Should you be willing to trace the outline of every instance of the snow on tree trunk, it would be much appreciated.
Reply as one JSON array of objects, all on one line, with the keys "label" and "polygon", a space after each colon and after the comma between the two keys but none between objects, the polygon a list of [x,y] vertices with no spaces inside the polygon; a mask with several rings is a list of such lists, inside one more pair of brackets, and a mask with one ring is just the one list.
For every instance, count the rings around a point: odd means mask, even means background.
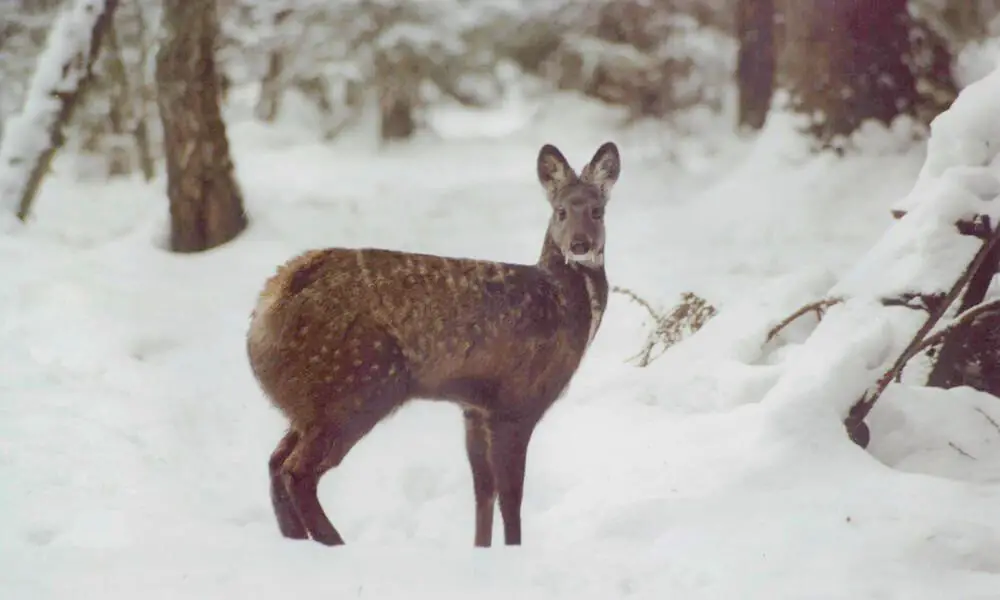
[{"label": "snow on tree trunk", "polygon": [[0,146],[0,211],[15,212],[20,220],[25,221],[42,182],[56,152],[64,143],[64,129],[85,92],[104,37],[111,23],[119,0],[74,0],[69,8],[60,13],[49,34],[46,47],[40,56],[20,114],[11,119]]},{"label": "snow on tree trunk", "polygon": [[865,447],[868,431],[863,421],[875,401],[972,277],[997,243],[1000,219],[1000,121],[995,116],[996,101],[1000,96],[1000,69],[964,90],[952,107],[933,122],[926,163],[912,192],[894,208],[901,216],[870,251],[828,293],[845,301],[833,307],[792,358],[787,371],[762,401],[781,413],[778,426],[798,432],[804,443],[836,433],[835,419],[843,419],[853,440]]},{"label": "snow on tree trunk", "polygon": [[163,7],[164,40],[156,58],[157,99],[163,130],[171,221],[170,249],[177,252],[198,252],[226,243],[241,233],[247,224],[241,191],[235,179],[228,141],[219,103],[220,78],[216,69],[214,50],[219,28],[215,0],[165,0]]}]

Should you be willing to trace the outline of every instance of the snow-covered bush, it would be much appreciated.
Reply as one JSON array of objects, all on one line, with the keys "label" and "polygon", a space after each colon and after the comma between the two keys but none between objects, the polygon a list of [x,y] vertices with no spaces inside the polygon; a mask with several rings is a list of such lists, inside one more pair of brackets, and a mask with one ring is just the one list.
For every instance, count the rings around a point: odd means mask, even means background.
[{"label": "snow-covered bush", "polygon": [[270,4],[254,0],[236,0],[228,18],[223,19],[230,43],[223,48],[219,57],[236,83],[260,82],[260,103],[257,116],[269,121],[277,115],[281,94],[294,88],[311,98],[325,116],[328,136],[334,133],[347,122],[355,118],[365,104],[378,102],[384,120],[399,130],[385,132],[387,137],[406,137],[418,125],[422,106],[439,98],[449,98],[468,105],[482,105],[499,99],[499,83],[494,74],[498,52],[498,31],[503,30],[520,7],[520,2],[482,2],[474,4],[452,0],[347,0],[335,3],[306,0],[291,0]]}]

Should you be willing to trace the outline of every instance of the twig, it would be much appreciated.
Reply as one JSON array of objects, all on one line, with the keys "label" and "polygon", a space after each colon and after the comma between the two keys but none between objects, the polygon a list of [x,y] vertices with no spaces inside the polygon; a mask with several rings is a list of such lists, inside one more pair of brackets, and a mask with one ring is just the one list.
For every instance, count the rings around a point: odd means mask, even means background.
[{"label": "twig", "polygon": [[662,318],[648,302],[629,289],[618,286],[612,286],[612,292],[622,294],[639,304],[646,309],[654,320],[654,321],[659,322]]},{"label": "twig", "polygon": [[987,413],[980,408],[975,406],[975,410],[981,414],[1000,434],[1000,424]]},{"label": "twig", "polygon": [[948,445],[958,452],[960,454],[968,458],[974,460],[978,460],[973,456],[965,451],[956,444],[950,441],[949,440]]},{"label": "twig", "polygon": [[[648,302],[629,289],[618,286],[613,286],[611,292],[618,293],[624,295],[644,308],[645,308],[653,320],[654,324],[654,331],[659,328],[663,318]],[[651,361],[651,354],[657,342],[656,336],[651,334],[642,349],[627,360],[631,361],[638,359],[638,366],[643,367],[647,366]]]},{"label": "twig", "polygon": [[716,309],[694,293],[686,292],[681,294],[680,303],[668,314],[661,314],[648,302],[627,288],[615,286],[611,291],[622,294],[646,309],[654,323],[654,328],[642,349],[628,361],[638,359],[638,366],[643,367],[648,366],[653,359],[652,352],[657,345],[662,345],[665,350],[682,340],[684,336],[683,330],[688,329],[692,334],[696,332],[711,318],[717,313]]},{"label": "twig", "polygon": [[843,302],[843,298],[836,297],[820,300],[806,305],[800,308],[780,322],[767,333],[766,342],[770,342],[784,329],[799,318],[810,312],[816,312],[817,319],[821,319],[827,309]]}]

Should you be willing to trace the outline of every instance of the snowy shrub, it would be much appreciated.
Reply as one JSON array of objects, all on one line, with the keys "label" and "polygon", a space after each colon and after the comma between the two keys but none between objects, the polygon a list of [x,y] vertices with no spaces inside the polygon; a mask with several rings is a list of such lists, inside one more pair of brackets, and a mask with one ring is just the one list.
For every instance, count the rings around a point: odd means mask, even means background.
[{"label": "snowy shrub", "polygon": [[401,118],[399,134],[388,137],[406,137],[419,123],[421,109],[431,102],[447,98],[468,105],[485,105],[500,98],[499,84],[494,72],[500,54],[498,36],[509,29],[520,2],[485,2],[472,5],[456,0],[413,1],[395,0],[350,0],[334,3],[311,0],[288,0],[274,5],[252,0],[236,0],[229,16],[224,22],[228,42],[220,52],[220,60],[236,83],[260,83],[260,100],[269,106],[257,108],[258,117],[271,121],[276,116],[280,95],[293,88],[312,100],[323,114],[328,137],[357,117],[363,105],[375,100],[383,113],[383,121]]},{"label": "snowy shrub", "polygon": [[657,310],[647,301],[629,289],[616,287],[612,291],[624,295],[647,310],[654,323],[641,351],[633,357],[641,368],[647,366],[655,359],[653,352],[657,347],[661,348],[659,356],[669,348],[698,331],[712,318],[717,314],[716,308],[699,296],[690,292],[681,293],[681,300],[670,313],[664,314]]}]

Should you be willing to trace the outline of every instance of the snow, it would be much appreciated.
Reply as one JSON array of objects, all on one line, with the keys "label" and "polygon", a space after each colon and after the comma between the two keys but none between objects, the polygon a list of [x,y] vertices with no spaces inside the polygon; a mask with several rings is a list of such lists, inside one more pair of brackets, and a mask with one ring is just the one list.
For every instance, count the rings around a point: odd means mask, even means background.
[{"label": "snow", "polygon": [[[901,598],[995,598],[1000,585],[1000,429],[1000,401],[969,389],[935,390],[894,383],[869,417],[873,441],[867,452],[846,439],[839,414],[882,366],[908,311],[892,321],[868,322],[867,305],[832,307],[819,327],[809,316],[766,345],[767,330],[799,306],[827,295],[864,257],[895,222],[888,213],[924,171],[924,147],[896,142],[890,130],[855,154],[806,156],[789,120],[778,114],[756,140],[737,139],[718,120],[695,139],[651,127],[617,130],[620,115],[570,95],[559,95],[521,115],[512,104],[484,119],[438,115],[441,131],[379,152],[370,130],[351,131],[329,144],[308,136],[309,124],[264,126],[239,118],[250,106],[231,108],[229,134],[252,224],[236,242],[203,254],[178,256],[161,249],[166,215],[162,181],[80,182],[70,176],[73,157],[61,155],[39,198],[32,225],[0,232],[0,465],[4,510],[0,512],[0,598],[234,598],[287,596],[381,598]],[[698,293],[721,311],[701,330],[642,369],[626,361],[641,347],[650,325],[643,308],[615,293],[577,378],[536,431],[530,448],[524,504],[524,546],[474,550],[471,483],[459,410],[444,404],[416,401],[376,428],[320,486],[321,500],[349,544],[341,549],[285,540],[277,533],[267,496],[266,461],[285,424],[260,393],[247,366],[244,338],[256,292],[277,264],[303,249],[327,245],[364,245],[524,262],[537,259],[548,205],[533,173],[539,145],[554,142],[577,168],[608,138],[619,144],[624,167],[607,215],[609,278],[667,311],[684,290]],[[996,181],[960,175],[965,164],[933,155],[927,163],[945,164],[917,208],[935,204],[934,188],[978,209]],[[930,258],[937,246],[892,245]],[[961,102],[942,123],[964,124]]]},{"label": "snow", "polygon": [[49,33],[46,46],[40,56],[20,114],[9,118],[0,148],[0,211],[9,212],[16,210],[32,167],[50,143],[51,130],[62,104],[56,94],[75,90],[85,74],[84,61],[78,58],[88,54],[94,23],[105,10],[105,0],[74,0],[70,8],[59,13]]},{"label": "snow", "polygon": [[[929,316],[929,312],[905,307],[885,308],[881,303],[909,292],[925,296],[949,293],[982,246],[982,239],[958,234],[955,223],[982,214],[990,224],[1000,223],[1000,165],[995,160],[1000,148],[1000,129],[986,126],[995,119],[995,103],[988,100],[1000,96],[1000,70],[966,88],[950,109],[935,118],[925,160],[913,191],[894,207],[906,206],[907,213],[878,240],[872,249],[831,288],[828,296],[845,298],[845,303],[832,308],[813,333],[788,359],[789,368],[761,401],[776,408],[779,428],[813,444],[820,436],[835,438],[843,433],[839,425],[854,403],[871,392],[880,376],[888,370]],[[836,372],[836,386],[830,377]]]}]

